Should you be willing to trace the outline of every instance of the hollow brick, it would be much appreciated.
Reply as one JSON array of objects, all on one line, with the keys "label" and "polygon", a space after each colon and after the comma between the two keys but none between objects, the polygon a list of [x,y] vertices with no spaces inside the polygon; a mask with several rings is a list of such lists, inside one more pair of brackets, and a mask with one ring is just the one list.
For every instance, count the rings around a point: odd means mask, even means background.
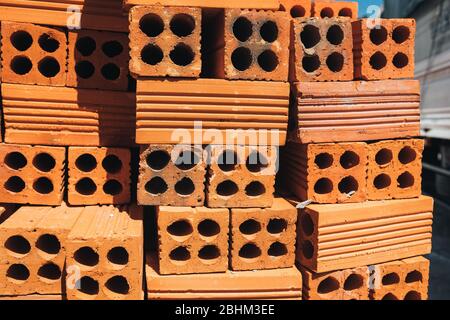
[{"label": "hollow brick", "polygon": [[324,18],[343,17],[347,17],[355,21],[358,17],[358,2],[354,1],[353,2],[335,1],[325,1],[315,0],[313,6],[313,16],[316,17]]}]

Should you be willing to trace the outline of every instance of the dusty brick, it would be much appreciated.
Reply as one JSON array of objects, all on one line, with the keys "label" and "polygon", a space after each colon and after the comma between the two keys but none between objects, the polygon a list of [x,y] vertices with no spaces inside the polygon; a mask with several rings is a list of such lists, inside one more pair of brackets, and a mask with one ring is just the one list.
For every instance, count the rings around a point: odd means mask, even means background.
[{"label": "dusty brick", "polygon": [[230,265],[233,270],[249,270],[266,269],[285,268],[292,267],[295,262],[295,249],[296,233],[297,211],[290,203],[281,198],[275,198],[272,207],[263,209],[231,209],[231,260]]},{"label": "dusty brick", "polygon": [[65,159],[65,147],[51,147],[8,144],[0,144],[0,202],[10,203],[31,204],[58,205],[62,202],[64,191]]},{"label": "dusty brick", "polygon": [[66,82],[67,44],[67,40],[65,32],[58,29],[39,26],[27,23],[20,23],[1,21],[1,50],[2,70],[1,74],[2,82],[12,83],[45,85],[58,86],[65,86]]},{"label": "dusty brick", "polygon": [[128,72],[129,56],[129,40],[127,34],[102,31],[82,30],[69,32],[68,48],[69,52],[67,81],[67,85],[71,87],[127,91],[129,84]]},{"label": "dusty brick", "polygon": [[300,18],[311,17],[312,13],[312,1],[310,0],[280,0],[280,11],[286,11],[293,18]]},{"label": "dusty brick", "polygon": [[131,50],[130,71],[134,77],[143,76],[148,76],[195,77],[199,77],[201,69],[201,58],[200,49],[201,35],[200,31],[201,27],[201,8],[195,8],[169,7],[155,6],[136,6],[130,9],[130,46]]},{"label": "dusty brick", "polygon": [[262,11],[233,9],[226,9],[225,14],[225,78],[230,79],[264,80],[283,81],[288,81],[289,49],[288,43],[290,35],[290,24],[287,13],[283,12]]},{"label": "dusty brick", "polygon": [[131,199],[131,194],[130,190],[131,186],[130,176],[131,172],[130,168],[131,154],[129,149],[100,147],[68,147],[68,202],[72,205],[105,204],[122,204],[129,203]]},{"label": "dusty brick", "polygon": [[353,22],[355,70],[355,78],[366,80],[374,80],[412,78],[414,77],[414,48],[416,27],[414,19],[380,19],[380,24],[376,26],[369,20],[363,19],[358,21]]},{"label": "dusty brick", "polygon": [[138,203],[142,205],[162,205],[185,206],[203,206],[205,198],[205,188],[204,184],[206,171],[203,156],[203,151],[199,148],[191,146],[159,145],[151,145],[147,146],[141,146],[139,178],[137,196]]},{"label": "dusty brick", "polygon": [[343,17],[347,17],[353,19],[351,20],[356,20],[358,17],[358,2],[354,1],[355,2],[333,1],[325,1],[315,0],[313,6],[313,16],[316,17],[324,18]]}]

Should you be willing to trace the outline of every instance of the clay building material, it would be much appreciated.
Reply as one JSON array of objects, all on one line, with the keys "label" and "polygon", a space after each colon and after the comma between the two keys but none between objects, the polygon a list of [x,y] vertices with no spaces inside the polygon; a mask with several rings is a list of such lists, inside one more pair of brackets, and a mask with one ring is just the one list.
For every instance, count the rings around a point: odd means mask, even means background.
[{"label": "clay building material", "polygon": [[314,0],[313,7],[313,16],[316,17],[324,18],[343,17],[347,17],[355,21],[358,17],[358,2],[356,1],[351,2],[343,1],[329,1]]},{"label": "clay building material", "polygon": [[214,8],[237,8],[260,9],[279,9],[279,0],[249,0],[245,2],[238,0],[230,0],[226,2],[218,2],[214,0],[147,0],[123,0],[124,4],[127,7],[138,5],[157,5],[170,6],[191,7]]}]

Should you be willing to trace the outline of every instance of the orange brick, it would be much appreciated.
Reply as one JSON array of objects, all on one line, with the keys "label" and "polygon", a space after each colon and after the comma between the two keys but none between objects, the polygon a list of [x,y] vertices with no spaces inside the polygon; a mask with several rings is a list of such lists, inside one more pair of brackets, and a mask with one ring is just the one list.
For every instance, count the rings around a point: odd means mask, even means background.
[{"label": "orange brick", "polygon": [[314,0],[313,9],[313,16],[316,17],[324,18],[343,17],[347,17],[353,19],[351,20],[356,20],[358,16],[358,2],[330,1],[326,1]]},{"label": "orange brick", "polygon": [[280,11],[285,11],[289,13],[292,18],[298,18],[311,17],[312,13],[312,1],[310,0],[280,0]]}]

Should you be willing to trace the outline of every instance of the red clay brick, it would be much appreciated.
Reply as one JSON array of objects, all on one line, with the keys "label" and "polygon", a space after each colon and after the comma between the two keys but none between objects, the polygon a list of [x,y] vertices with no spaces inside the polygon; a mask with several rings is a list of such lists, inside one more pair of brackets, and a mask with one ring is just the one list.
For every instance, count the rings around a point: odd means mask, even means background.
[{"label": "red clay brick", "polygon": [[333,1],[325,1],[315,0],[313,6],[313,16],[316,17],[324,18],[343,17],[347,17],[353,19],[351,20],[356,20],[358,17],[358,2],[354,1],[355,2]]},{"label": "red clay brick", "polygon": [[280,0],[280,6],[279,10],[281,11],[285,11],[293,18],[300,18],[311,17],[312,13],[312,1],[310,0]]},{"label": "red clay brick", "polygon": [[277,9],[279,5],[279,0],[249,0],[245,2],[238,0],[229,0],[226,2],[219,2],[215,0],[124,0],[124,4],[127,6],[144,5],[157,5],[170,6],[191,7],[214,8],[238,8],[261,9]]}]

